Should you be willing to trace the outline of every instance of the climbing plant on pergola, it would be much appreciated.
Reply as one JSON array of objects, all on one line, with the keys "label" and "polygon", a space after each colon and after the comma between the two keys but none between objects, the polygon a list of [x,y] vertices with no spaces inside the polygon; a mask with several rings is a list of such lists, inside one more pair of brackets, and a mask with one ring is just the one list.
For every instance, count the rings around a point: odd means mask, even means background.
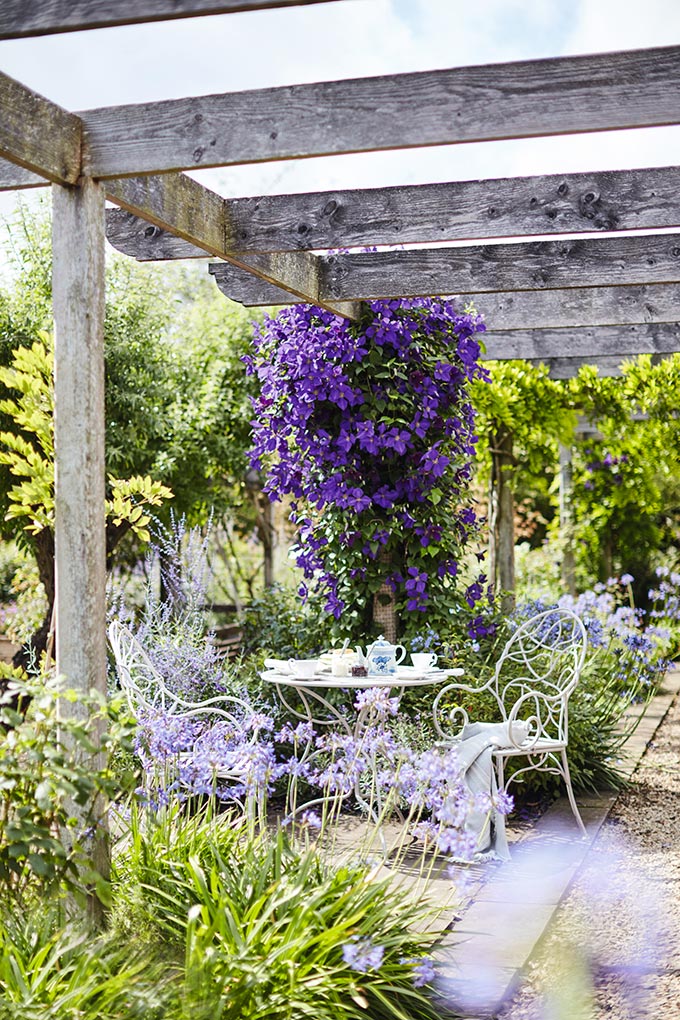
[{"label": "climbing plant on pergola", "polygon": [[[680,349],[680,234],[643,234],[645,230],[680,227],[680,167],[557,175],[224,200],[182,171],[263,161],[680,123],[680,46],[653,49],[354,79],[69,112],[3,74],[0,83],[0,190],[53,185],[56,481],[57,668],[75,687],[106,690],[104,488],[104,238],[135,259],[218,258],[209,268],[223,293],[249,306],[305,301],[354,318],[363,299],[453,294],[472,299],[485,314],[488,328],[486,358],[545,360],[556,377],[572,375],[585,360],[615,373],[621,358],[645,352],[660,356]],[[0,9],[0,40],[108,26],[319,2],[323,0],[4,0]],[[599,233],[607,236],[560,240],[560,234]],[[375,245],[377,251],[316,254]],[[429,248],[384,250],[416,242]]]}]

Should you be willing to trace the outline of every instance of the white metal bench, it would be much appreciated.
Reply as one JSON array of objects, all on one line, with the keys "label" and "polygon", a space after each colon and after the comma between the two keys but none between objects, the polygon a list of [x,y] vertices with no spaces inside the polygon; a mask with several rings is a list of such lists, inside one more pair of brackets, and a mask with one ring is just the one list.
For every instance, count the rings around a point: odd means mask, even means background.
[{"label": "white metal bench", "polygon": [[[520,781],[528,771],[534,770],[557,774],[563,779],[572,811],[582,834],[586,833],[573,793],[567,756],[568,736],[568,701],[578,682],[586,655],[587,635],[582,621],[569,610],[554,609],[540,613],[519,626],[507,643],[489,680],[481,686],[458,683],[450,683],[439,692],[433,706],[435,728],[444,743],[453,746],[460,740],[462,727],[470,723],[466,709],[459,705],[446,709],[442,707],[452,691],[491,695],[497,704],[501,722],[505,724],[503,746],[495,746],[493,754],[498,790],[505,792],[512,781]],[[530,761],[505,780],[504,771],[506,759],[525,756]],[[518,720],[526,723],[523,727],[513,726]]]}]

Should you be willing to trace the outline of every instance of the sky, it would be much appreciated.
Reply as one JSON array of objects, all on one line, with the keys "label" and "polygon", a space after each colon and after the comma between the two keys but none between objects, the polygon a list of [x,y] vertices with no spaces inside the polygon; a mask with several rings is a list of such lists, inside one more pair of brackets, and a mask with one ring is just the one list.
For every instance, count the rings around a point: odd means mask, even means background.
[{"label": "sky", "polygon": [[[315,81],[674,44],[680,44],[680,0],[488,0],[343,0],[311,6],[208,17],[12,41],[0,41],[0,69],[70,110]],[[267,194],[651,166],[676,164],[680,153],[680,127],[449,146],[430,149],[319,158],[197,172],[194,177],[226,196]],[[7,215],[16,203],[14,195],[0,195],[0,213]]]}]

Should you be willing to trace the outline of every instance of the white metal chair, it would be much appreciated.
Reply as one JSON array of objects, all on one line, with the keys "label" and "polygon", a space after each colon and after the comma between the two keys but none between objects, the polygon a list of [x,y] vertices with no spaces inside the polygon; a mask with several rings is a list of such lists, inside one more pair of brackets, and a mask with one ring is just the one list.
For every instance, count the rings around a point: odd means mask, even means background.
[{"label": "white metal chair", "polygon": [[[568,734],[568,701],[577,684],[586,655],[587,635],[582,621],[568,609],[553,609],[538,614],[519,626],[506,645],[489,680],[479,687],[457,682],[449,684],[439,692],[433,706],[434,727],[445,743],[454,746],[460,740],[462,727],[453,733],[449,728],[470,723],[466,709],[458,705],[444,711],[439,707],[452,690],[473,694],[487,693],[495,699],[503,725],[503,746],[495,746],[493,754],[498,790],[505,792],[512,781],[521,781],[526,772],[536,770],[559,775],[563,779],[572,811],[582,834],[586,833],[573,793],[567,756]],[[505,759],[526,756],[530,762],[504,780]],[[520,721],[524,722],[522,728],[513,725]]]},{"label": "white metal chair", "polygon": [[[175,757],[181,781],[181,772],[191,771],[192,760],[197,759],[211,726],[221,724],[220,740],[226,751],[231,740],[242,736],[249,720],[253,718],[253,707],[234,695],[222,694],[199,701],[185,699],[170,689],[135,636],[118,621],[113,621],[108,628],[109,641],[114,655],[118,679],[133,717],[140,723],[160,716],[170,720],[195,720],[206,724],[197,726],[196,737],[192,749],[176,752]],[[215,779],[241,784],[246,780],[248,763],[241,753],[229,762],[229,755],[225,754],[225,761],[215,761],[213,772]],[[253,815],[256,806],[261,809],[263,790],[246,797],[248,814]],[[257,727],[253,726],[247,741],[240,741],[241,746],[255,747],[258,737]],[[146,761],[145,779],[152,770],[151,763]]]}]

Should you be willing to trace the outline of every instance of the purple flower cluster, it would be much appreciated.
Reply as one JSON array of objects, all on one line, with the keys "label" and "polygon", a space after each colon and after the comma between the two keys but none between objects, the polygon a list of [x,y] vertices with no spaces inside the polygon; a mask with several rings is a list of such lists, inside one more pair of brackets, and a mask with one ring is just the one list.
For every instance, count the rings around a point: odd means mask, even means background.
[{"label": "purple flower cluster", "polygon": [[470,381],[488,376],[478,362],[480,347],[474,336],[485,328],[480,316],[460,313],[449,300],[420,299],[371,302],[358,325],[315,307],[299,305],[282,311],[256,331],[254,356],[246,359],[249,372],[258,375],[262,391],[254,403],[252,466],[269,472],[265,488],[271,499],[293,496],[292,517],[298,528],[297,561],[307,579],[326,597],[327,610],[339,618],[348,602],[370,598],[378,580],[389,585],[406,613],[430,611],[439,591],[453,589],[461,549],[475,528],[475,514],[462,498],[470,481],[475,450],[474,411],[467,395]]},{"label": "purple flower cluster", "polygon": [[361,724],[355,733],[327,729],[322,734],[305,729],[306,744],[302,747],[291,727],[284,727],[276,737],[294,744],[293,754],[281,768],[294,780],[302,778],[311,786],[322,791],[325,797],[344,798],[355,792],[365,808],[378,805],[394,807],[408,811],[413,835],[429,847],[458,858],[470,859],[476,850],[477,834],[468,830],[467,819],[471,812],[488,812],[494,809],[505,814],[512,810],[512,798],[500,794],[493,802],[489,793],[470,794],[454,749],[417,752],[393,735],[389,724],[398,709],[387,690],[374,689],[358,693],[355,703]]},{"label": "purple flower cluster", "polygon": [[274,745],[267,735],[273,721],[261,713],[243,712],[242,717],[227,720],[211,713],[189,716],[172,713],[160,707],[138,711],[135,750],[151,784],[145,795],[167,800],[171,795],[183,801],[191,796],[214,795],[221,800],[259,800],[272,790],[275,782],[285,771],[285,767],[276,761]]},{"label": "purple flower cluster", "polygon": [[[569,609],[581,618],[585,627],[589,645],[593,652],[600,650],[603,657],[600,669],[604,675],[610,665],[612,675],[627,694],[655,684],[666,671],[668,664],[661,654],[660,647],[664,636],[657,628],[648,626],[644,611],[622,601],[625,591],[633,580],[630,574],[619,578],[610,578],[605,585],[600,583],[576,597],[564,595],[552,606],[537,600],[521,604],[514,613],[515,621],[520,622],[552,608]],[[545,627],[551,624],[549,617]]]},{"label": "purple flower cluster", "polygon": [[[655,622],[652,628],[656,636],[673,647],[680,645],[680,573],[673,571],[666,567],[661,567],[656,570],[658,581],[656,588],[650,589],[648,596],[652,605],[649,615]],[[674,641],[675,645],[670,643]]]},{"label": "purple flower cluster", "polygon": [[369,937],[360,938],[356,937],[350,942],[345,944],[342,948],[343,960],[348,967],[360,973],[367,973],[374,970],[378,970],[382,964],[385,951],[384,947],[374,944]]},{"label": "purple flower cluster", "polygon": [[[628,463],[629,459],[628,454],[623,454],[617,457],[605,450],[601,459],[594,459],[586,463],[585,467],[586,471],[592,475],[600,474],[610,478],[614,485],[620,486],[624,480],[620,470],[620,466]],[[584,488],[590,490],[595,488],[594,479],[590,478],[584,482]],[[587,449],[585,454],[589,454],[593,451]]]}]

